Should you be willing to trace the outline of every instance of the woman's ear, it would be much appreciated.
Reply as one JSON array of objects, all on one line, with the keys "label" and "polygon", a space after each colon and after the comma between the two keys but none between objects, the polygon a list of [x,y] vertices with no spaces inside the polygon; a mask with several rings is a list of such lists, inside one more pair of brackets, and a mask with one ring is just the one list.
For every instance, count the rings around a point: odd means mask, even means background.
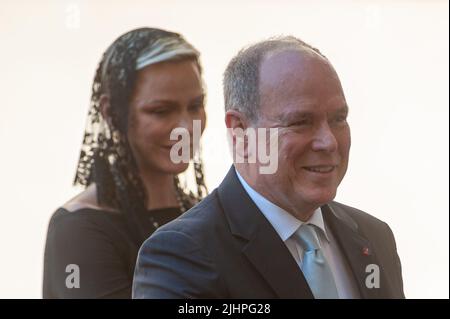
[{"label": "woman's ear", "polygon": [[99,104],[100,112],[103,117],[110,127],[111,127],[112,123],[111,113],[111,109],[109,97],[107,94],[102,94],[100,97]]}]

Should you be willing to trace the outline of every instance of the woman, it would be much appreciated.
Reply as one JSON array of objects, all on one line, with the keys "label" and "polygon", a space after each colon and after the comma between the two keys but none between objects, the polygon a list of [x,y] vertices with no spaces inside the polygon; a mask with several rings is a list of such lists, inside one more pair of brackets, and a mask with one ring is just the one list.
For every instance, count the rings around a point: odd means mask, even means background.
[{"label": "woman", "polygon": [[57,210],[50,220],[45,251],[43,297],[48,298],[130,298],[135,261],[139,247],[158,227],[177,217],[201,199],[206,192],[199,151],[195,157],[194,166],[197,190],[195,195],[182,187],[177,175],[187,170],[189,163],[177,163],[171,160],[170,152],[173,145],[179,141],[170,140],[170,132],[175,128],[186,128],[192,137],[193,120],[201,120],[201,133],[205,124],[204,95],[198,51],[178,34],[157,29],[141,28],[122,35],[108,48],[99,64],[92,88],[91,105],[74,183],[85,187],[84,191]]}]

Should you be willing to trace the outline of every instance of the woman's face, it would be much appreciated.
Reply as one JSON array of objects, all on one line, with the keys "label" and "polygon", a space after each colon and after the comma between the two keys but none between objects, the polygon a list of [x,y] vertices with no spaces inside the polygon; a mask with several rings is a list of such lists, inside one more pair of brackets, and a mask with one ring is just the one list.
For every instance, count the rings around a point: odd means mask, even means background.
[{"label": "woman's face", "polygon": [[130,100],[128,139],[140,170],[161,174],[178,174],[187,169],[188,163],[174,163],[170,157],[171,147],[179,141],[170,140],[170,133],[175,128],[184,128],[189,131],[191,138],[190,142],[192,147],[193,125],[193,120],[201,120],[201,133],[204,129],[206,118],[204,107],[204,94],[199,69],[195,61],[191,60],[184,61],[173,61],[163,62],[148,66],[137,72],[136,84]]}]

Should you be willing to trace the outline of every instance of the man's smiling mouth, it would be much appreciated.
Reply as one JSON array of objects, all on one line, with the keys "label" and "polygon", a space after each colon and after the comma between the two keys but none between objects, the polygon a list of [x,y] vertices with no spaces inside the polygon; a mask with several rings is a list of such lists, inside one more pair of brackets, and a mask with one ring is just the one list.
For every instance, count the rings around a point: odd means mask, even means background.
[{"label": "man's smiling mouth", "polygon": [[304,169],[310,172],[319,173],[324,174],[329,173],[336,169],[337,165],[317,165],[313,166],[307,166],[301,167]]}]

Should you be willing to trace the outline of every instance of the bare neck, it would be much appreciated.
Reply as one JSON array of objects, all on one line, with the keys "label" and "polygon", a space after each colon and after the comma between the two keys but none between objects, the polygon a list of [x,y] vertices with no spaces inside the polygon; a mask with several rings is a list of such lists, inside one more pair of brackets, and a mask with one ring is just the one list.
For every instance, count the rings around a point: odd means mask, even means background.
[{"label": "bare neck", "polygon": [[174,176],[175,175],[151,171],[153,172],[145,171],[147,172],[141,172],[141,176],[148,198],[147,209],[155,209],[169,207],[176,207],[179,205],[176,194],[176,189],[174,183]]}]

